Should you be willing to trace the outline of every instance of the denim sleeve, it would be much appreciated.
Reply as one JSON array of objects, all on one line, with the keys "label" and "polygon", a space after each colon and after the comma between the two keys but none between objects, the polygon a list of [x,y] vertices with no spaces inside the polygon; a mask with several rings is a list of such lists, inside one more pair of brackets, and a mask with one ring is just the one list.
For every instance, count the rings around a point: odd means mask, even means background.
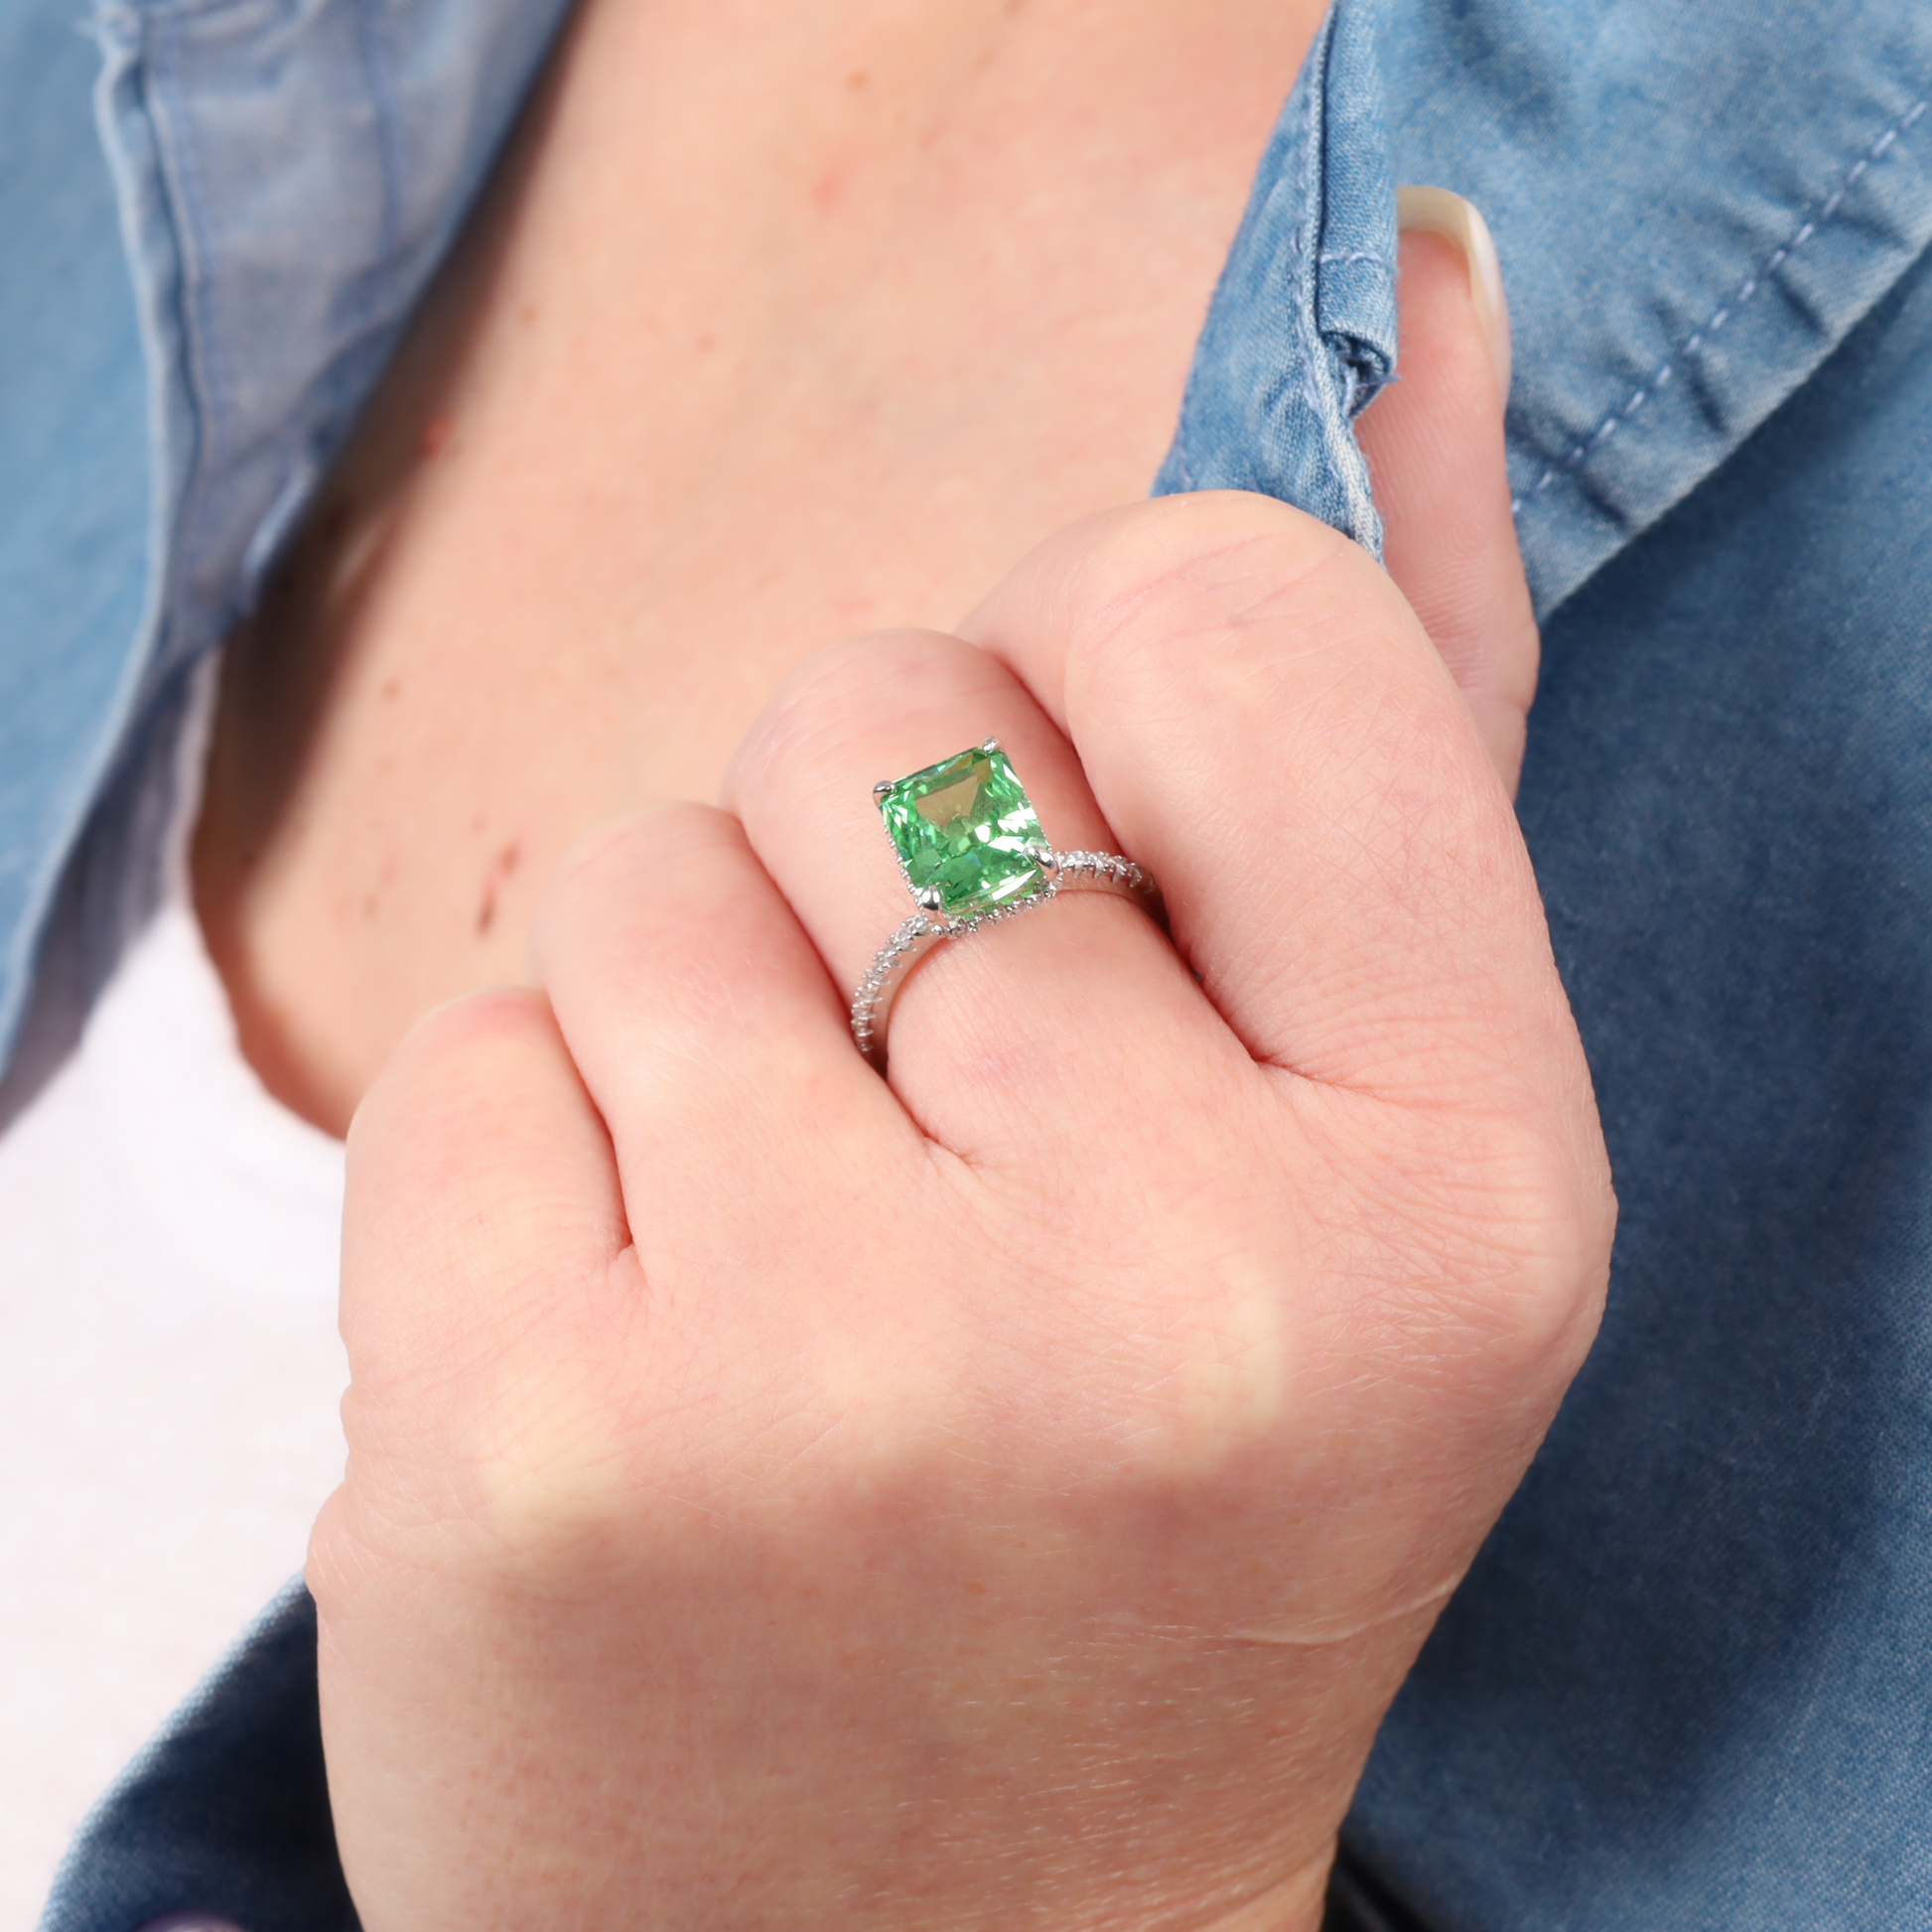
[{"label": "denim sleeve", "polygon": [[[1539,1457],[1390,1714],[1345,1831],[1330,1932],[1833,1932],[1932,1925],[1932,664],[1922,587],[1932,535],[1932,13],[1921,1],[1391,0],[1372,45],[1366,0],[1338,0],[1273,141],[1207,323],[1161,488],[1255,487],[1298,502],[1374,548],[1378,530],[1349,420],[1394,368],[1391,168],[1470,194],[1495,227],[1518,334],[1508,437],[1520,534],[1547,640],[1519,807],[1603,1110],[1623,1210],[1604,1332]],[[289,1597],[104,1802],[68,1863],[43,1932],[130,1932],[146,1915],[201,1906],[260,1932],[340,1926],[320,1778],[311,1612]],[[276,499],[227,524],[236,569]]]},{"label": "denim sleeve", "polygon": [[1519,804],[1562,973],[1587,1049],[1621,1206],[1610,1292],[1600,1334],[1528,1475],[1451,1601],[1385,1723],[1344,1832],[1352,1856],[1435,1932],[1916,1932],[1932,1924],[1932,652],[1924,590],[1932,524],[1932,254],[1925,255],[1736,454],[1567,600],[1550,621]]},{"label": "denim sleeve", "polygon": [[1173,443],[1154,486],[1157,493],[1226,488],[1269,493],[1320,517],[1381,557],[1381,524],[1350,423],[1396,371],[1395,207],[1372,8],[1339,3],[1323,21],[1259,168],[1256,186],[1198,342]]},{"label": "denim sleeve", "polygon": [[64,1864],[42,1924],[43,1932],[125,1932],[179,1911],[205,1912],[252,1932],[354,1932],[356,1919],[336,1854],[322,1747],[316,1671],[317,1609],[299,1581],[272,1603],[229,1658],[139,1757],[83,1826]]},{"label": "denim sleeve", "polygon": [[342,442],[492,160],[568,0],[413,0],[406,7],[345,0],[240,6],[224,0],[13,0],[0,7],[0,1071],[23,1019],[58,897],[90,871],[103,902],[72,950],[97,980],[129,919],[115,903],[127,828],[114,822],[147,750],[179,714],[185,676],[231,626]]}]

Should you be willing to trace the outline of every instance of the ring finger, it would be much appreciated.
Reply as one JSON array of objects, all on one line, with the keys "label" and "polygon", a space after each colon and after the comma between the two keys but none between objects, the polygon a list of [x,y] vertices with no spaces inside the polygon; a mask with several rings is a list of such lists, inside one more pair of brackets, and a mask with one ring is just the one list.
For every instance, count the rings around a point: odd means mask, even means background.
[{"label": "ring finger", "polygon": [[[1038,819],[1042,841],[1056,851],[1119,852],[1071,747],[1009,668],[988,653],[939,632],[903,631],[863,638],[817,655],[785,684],[748,740],[728,780],[726,801],[843,988],[857,987],[884,943],[917,910],[873,793],[876,783],[897,780],[996,738]],[[969,1159],[1036,1148],[1043,1137],[1062,1140],[1067,1113],[1121,1110],[1137,1082],[1171,1085],[1181,1057],[1215,1050],[1245,1057],[1206,1006],[1154,919],[1137,906],[1105,894],[1067,893],[938,946],[906,981],[891,1013],[891,1082],[926,1132]],[[1009,882],[1020,904],[1034,885],[1023,855]]]}]

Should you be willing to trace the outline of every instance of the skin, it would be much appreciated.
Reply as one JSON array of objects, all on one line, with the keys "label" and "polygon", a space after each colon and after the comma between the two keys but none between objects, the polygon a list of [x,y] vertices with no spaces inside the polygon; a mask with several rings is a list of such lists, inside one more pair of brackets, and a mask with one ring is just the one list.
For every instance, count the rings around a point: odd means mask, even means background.
[{"label": "skin", "polygon": [[728,759],[782,675],[817,648],[882,622],[949,626],[1035,544],[1081,517],[1144,494],[1170,440],[1195,337],[1268,134],[1321,11],[1317,0],[594,0],[582,9],[518,142],[255,618],[229,651],[194,867],[199,910],[251,1060],[280,1099],[336,1134],[413,1020],[462,991],[526,977],[527,932],[545,879],[575,839],[601,820],[662,797],[715,798]]},{"label": "skin", "polygon": [[[1339,1821],[1386,1704],[1536,1446],[1595,1326],[1612,1213],[1588,1083],[1506,794],[1444,661],[1389,577],[1322,525],[1262,498],[1207,495],[1128,508],[1050,541],[952,635],[888,632],[819,654],[786,681],[740,754],[721,809],[666,805],[593,834],[552,880],[534,937],[542,989],[471,996],[414,1031],[351,1129],[345,1281],[350,1473],[316,1532],[325,1728],[344,1861],[366,1926],[1313,1927]],[[865,777],[929,760],[971,719],[1007,744],[1056,841],[1135,851],[1166,881],[1173,939],[1122,901],[1073,898],[942,951],[900,995],[888,1085],[850,1047],[841,995],[904,903]]]},{"label": "skin", "polygon": [[[345,1870],[366,1928],[1313,1928],[1339,1821],[1383,1710],[1539,1440],[1595,1327],[1613,1211],[1588,1084],[1510,805],[1536,645],[1508,517],[1496,380],[1458,254],[1438,236],[1404,243],[1404,377],[1361,425],[1389,527],[1388,570],[1291,508],[1229,494],[1135,504],[1164,448],[1201,311],[1314,10],[858,5],[729,18],[691,3],[587,9],[518,147],[228,672],[196,863],[198,899],[255,1065],[292,1105],[350,1134],[344,1276],[349,1469],[311,1546],[332,1801]],[[1170,933],[1122,901],[1073,897],[935,955],[899,997],[888,1083],[852,1051],[844,998],[905,903],[869,788],[993,732],[1007,744],[1055,843],[1130,851],[1164,881]],[[881,620],[949,625],[815,647]]]},{"label": "skin", "polygon": [[[324,1722],[339,1842],[365,1926],[1313,1928],[1338,1824],[1387,1702],[1539,1441],[1595,1327],[1614,1213],[1587,1079],[1499,767],[1521,735],[1506,689],[1462,693],[1416,607],[1521,616],[1520,583],[1456,516],[1407,546],[1417,601],[1344,540],[1281,504],[1225,494],[1135,506],[1074,527],[1025,560],[953,634],[886,632],[817,654],[784,682],[736,759],[721,809],[677,804],[619,819],[584,842],[551,880],[533,937],[539,988],[472,995],[423,1022],[377,1080],[351,1130],[343,1312],[352,1363],[349,1476],[319,1522],[309,1573],[322,1610]],[[1121,901],[1076,897],[940,952],[899,997],[889,1085],[851,1050],[843,995],[904,905],[868,784],[956,748],[964,718],[1008,745],[1055,841],[1133,851],[1165,880],[1173,938]],[[1401,440],[1377,458],[1397,501],[1500,487],[1499,408],[1457,264],[1425,242],[1405,265],[1412,410],[1472,418],[1455,477],[1408,474]],[[1449,633],[1464,669],[1507,660]]]}]

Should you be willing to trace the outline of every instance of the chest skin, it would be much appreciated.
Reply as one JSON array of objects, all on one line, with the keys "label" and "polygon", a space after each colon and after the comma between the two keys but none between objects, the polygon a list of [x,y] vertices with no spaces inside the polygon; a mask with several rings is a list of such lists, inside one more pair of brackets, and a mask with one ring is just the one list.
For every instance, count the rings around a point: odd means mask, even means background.
[{"label": "chest skin", "polygon": [[231,642],[195,860],[197,902],[252,1061],[281,1099],[336,1132],[402,1032],[432,1003],[523,974],[524,932],[546,874],[581,831],[652,798],[713,795],[731,751],[778,677],[817,646],[871,626],[953,623],[1034,543],[1085,513],[1144,494],[1170,439],[1193,344],[1270,127],[1320,15],[1314,2],[895,1],[592,0],[574,23],[491,186],[255,617]]}]

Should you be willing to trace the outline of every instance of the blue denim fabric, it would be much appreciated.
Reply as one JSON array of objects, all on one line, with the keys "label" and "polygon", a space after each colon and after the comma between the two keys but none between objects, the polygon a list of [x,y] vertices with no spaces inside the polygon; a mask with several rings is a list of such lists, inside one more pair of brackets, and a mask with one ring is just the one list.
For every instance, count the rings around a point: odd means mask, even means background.
[{"label": "blue denim fabric", "polygon": [[[1497,232],[1517,335],[1508,441],[1525,556],[1549,637],[1521,807],[1601,1095],[1625,1210],[1605,1334],[1545,1449],[1390,1717],[1347,1829],[1337,1919],[1471,1932],[1927,1925],[1932,1767],[1922,1656],[1931,1590],[1927,1238],[1932,1199],[1932,869],[1926,628],[1913,579],[1931,545],[1932,11],[1919,0],[1341,0],[1271,147],[1202,339],[1163,487],[1231,483],[1291,496],[1373,545],[1376,526],[1346,423],[1389,372],[1390,180],[1432,180],[1470,195]],[[12,262],[68,265],[59,327],[0,278],[0,324],[38,359],[1,370],[0,587],[0,1026],[17,1010],[58,878],[69,881],[62,974],[81,980],[111,947],[182,670],[232,618],[340,438],[526,84],[562,1],[150,0],[103,16],[105,121],[135,264],[135,300],[111,271],[104,182],[71,99],[77,68],[50,0],[18,0],[0,26],[0,207]],[[275,1716],[312,1696],[297,1596],[106,1803],[68,1866],[45,1932],[124,1932],[163,1909],[219,1909],[253,1931],[317,1924],[291,1848],[314,1844],[313,1732]],[[136,483],[127,419],[133,316],[141,320],[156,402],[150,493]],[[219,1808],[278,1733],[292,1741],[243,1831],[191,1837],[181,1822]],[[64,185],[52,210],[9,187],[17,154]],[[17,46],[59,82],[18,105]]]},{"label": "blue denim fabric", "polygon": [[67,7],[0,4],[0,227],[6,267],[0,274],[0,1058],[24,997],[63,863],[91,808],[128,717],[128,661],[146,600],[147,399],[137,320],[115,216],[114,193],[92,125],[88,99],[99,59]]},{"label": "blue denim fabric", "polygon": [[1217,288],[1190,372],[1174,440],[1154,486],[1157,493],[1234,487],[1273,494],[1320,516],[1380,557],[1382,532],[1365,466],[1348,425],[1395,372],[1396,352],[1394,185],[1382,123],[1372,11],[1346,4],[1332,11],[1318,33],[1258,170],[1256,189]]},{"label": "blue denim fabric", "polygon": [[166,758],[152,756],[182,710],[184,675],[246,608],[268,563],[347,430],[483,178],[564,14],[567,0],[104,0],[92,19],[98,139],[87,115],[79,0],[15,0],[0,22],[1,190],[9,270],[0,280],[0,329],[10,351],[0,375],[0,1062],[17,1032],[66,873],[69,929],[57,934],[71,976],[98,982],[143,906],[120,893]]},{"label": "blue denim fabric", "polygon": [[1524,559],[1543,616],[1712,471],[1808,376],[1932,240],[1932,10],[1920,0],[1699,0],[1689,5],[1630,0],[1396,0],[1384,9],[1381,46],[1397,178],[1449,187],[1474,200],[1495,232],[1510,300],[1516,355],[1508,451]]},{"label": "blue denim fabric", "polygon": [[83,1827],[68,1860],[49,1922],[131,1931],[186,1908],[220,1916],[249,1932],[354,1932],[356,1920],[335,1850],[321,1741],[316,1673],[316,1610],[307,1590],[297,1583],[284,1591],[240,1641],[233,1655],[133,1764]]},{"label": "blue denim fabric", "polygon": [[1551,622],[1520,806],[1567,982],[1590,1056],[1623,1210],[1605,1326],[1529,1476],[1448,1611],[1384,1728],[1347,1830],[1352,1850],[1438,1932],[1842,1932],[1932,1927],[1932,257],[1922,258],[1808,384],[1704,485],[1573,598]]}]

